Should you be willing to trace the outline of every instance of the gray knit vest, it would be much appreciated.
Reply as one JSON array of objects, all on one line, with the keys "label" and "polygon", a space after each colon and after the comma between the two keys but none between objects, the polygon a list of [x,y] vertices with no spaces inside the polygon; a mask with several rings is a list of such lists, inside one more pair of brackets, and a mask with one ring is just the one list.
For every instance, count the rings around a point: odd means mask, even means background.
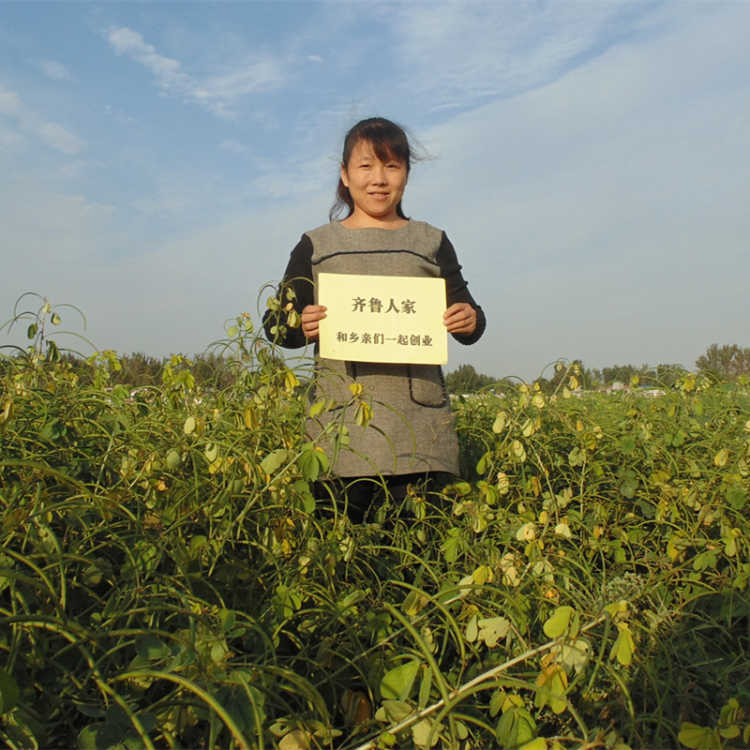
[{"label": "gray knit vest", "polygon": [[[458,474],[458,447],[453,418],[440,366],[349,362],[318,358],[319,380],[315,399],[324,398],[333,401],[333,407],[307,422],[307,434],[322,446],[331,460],[333,473],[343,477],[405,474],[435,471]],[[440,269],[436,257],[443,235],[441,231],[423,222],[411,221],[398,229],[365,228],[349,229],[336,222],[322,226],[307,233],[313,244],[312,267],[317,304],[317,278],[319,273],[365,274],[440,277]],[[354,422],[357,403],[352,403],[352,393],[348,386],[355,381],[363,386],[363,398],[372,408],[372,420],[364,428]]]}]

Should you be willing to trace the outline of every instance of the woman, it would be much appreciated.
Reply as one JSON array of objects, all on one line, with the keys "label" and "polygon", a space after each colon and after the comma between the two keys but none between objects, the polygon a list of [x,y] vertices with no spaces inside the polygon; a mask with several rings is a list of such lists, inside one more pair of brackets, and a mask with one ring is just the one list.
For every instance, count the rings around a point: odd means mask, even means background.
[{"label": "woman", "polygon": [[[412,153],[406,134],[397,124],[382,118],[369,118],[354,125],[345,137],[336,202],[329,215],[330,223],[304,234],[293,251],[281,285],[294,289],[294,305],[301,318],[300,328],[280,327],[278,317],[269,311],[263,319],[268,338],[293,349],[314,341],[317,356],[320,319],[326,318],[326,308],[317,303],[317,275],[325,273],[443,277],[446,281],[447,306],[442,322],[457,341],[468,345],[478,340],[485,329],[485,316],[469,292],[453,247],[444,232],[426,223],[407,219],[402,209],[402,199],[410,171]],[[396,495],[403,492],[410,481],[458,473],[458,445],[449,401],[440,366],[336,361],[318,358],[318,398],[332,399],[336,407],[308,421],[307,434],[328,452],[334,474],[342,478],[372,478],[372,482],[360,483],[359,512],[372,500],[371,486],[386,483]],[[363,396],[371,402],[372,416],[369,425],[361,426],[353,421],[356,405],[352,405],[351,383],[361,383]],[[348,446],[342,448],[322,433],[329,422],[339,420],[348,429]],[[347,215],[340,221],[336,220],[344,211]]]}]

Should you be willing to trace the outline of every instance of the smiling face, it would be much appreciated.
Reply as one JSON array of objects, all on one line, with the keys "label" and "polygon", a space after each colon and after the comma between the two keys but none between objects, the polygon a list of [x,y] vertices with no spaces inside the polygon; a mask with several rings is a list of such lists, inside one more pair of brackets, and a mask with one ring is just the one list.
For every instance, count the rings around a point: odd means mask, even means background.
[{"label": "smiling face", "polygon": [[351,227],[376,226],[398,226],[406,221],[398,215],[397,208],[402,198],[407,181],[408,171],[405,162],[392,156],[383,161],[377,155],[371,143],[365,140],[360,140],[354,146],[347,164],[341,167],[341,180],[348,189],[354,204],[353,214],[343,223]]}]

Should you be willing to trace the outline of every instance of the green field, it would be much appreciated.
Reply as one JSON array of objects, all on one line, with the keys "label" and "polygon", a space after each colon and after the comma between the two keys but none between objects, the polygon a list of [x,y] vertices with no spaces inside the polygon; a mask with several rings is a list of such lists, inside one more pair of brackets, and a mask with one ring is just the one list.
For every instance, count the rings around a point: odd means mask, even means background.
[{"label": "green field", "polygon": [[[302,435],[306,412],[331,406],[307,402],[308,383],[256,336],[249,318],[239,317],[222,349],[236,364],[229,386],[197,386],[189,360],[174,357],[158,386],[132,390],[109,382],[118,363],[113,354],[96,354],[83,369],[56,360],[55,349],[0,361],[0,735],[14,748],[356,748],[373,747],[507,748],[744,747],[750,745],[750,389],[745,383],[719,384],[688,374],[664,395],[571,393],[572,369],[553,397],[523,383],[455,402],[464,478],[438,495],[414,489],[400,506],[386,500],[373,523],[356,526],[347,521],[345,495],[315,491],[327,470],[328,458]],[[356,410],[366,394],[351,397]]]}]

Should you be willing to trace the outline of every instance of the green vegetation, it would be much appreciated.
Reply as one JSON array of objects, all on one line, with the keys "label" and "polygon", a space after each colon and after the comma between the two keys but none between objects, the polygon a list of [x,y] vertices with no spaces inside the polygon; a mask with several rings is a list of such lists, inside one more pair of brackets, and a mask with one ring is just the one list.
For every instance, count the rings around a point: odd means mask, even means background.
[{"label": "green vegetation", "polygon": [[304,438],[304,416],[331,406],[305,400],[302,374],[289,369],[244,315],[231,323],[220,351],[232,375],[224,386],[202,386],[187,358],[173,357],[156,383],[135,391],[112,382],[121,362],[104,351],[75,366],[38,335],[57,313],[45,305],[36,312],[30,352],[3,360],[0,384],[0,731],[9,748],[182,748],[513,748],[742,747],[750,745],[750,505],[750,389],[745,381],[719,385],[712,378],[686,373],[664,397],[650,398],[633,393],[571,395],[579,377],[573,365],[561,368],[555,393],[543,393],[540,386],[504,384],[502,393],[459,399],[456,409],[465,477],[436,495],[415,486],[399,507],[389,498],[372,524],[354,526],[345,516],[346,497],[325,489],[326,456]]}]

